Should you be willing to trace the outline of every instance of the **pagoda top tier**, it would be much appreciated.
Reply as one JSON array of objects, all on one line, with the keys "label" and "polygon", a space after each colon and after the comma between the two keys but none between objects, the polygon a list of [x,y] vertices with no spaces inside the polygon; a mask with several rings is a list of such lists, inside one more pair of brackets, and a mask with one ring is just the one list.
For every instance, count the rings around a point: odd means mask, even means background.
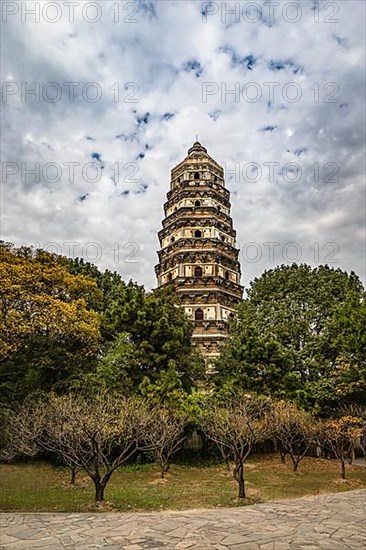
[{"label": "pagoda top tier", "polygon": [[203,152],[207,154],[207,149],[201,145],[202,144],[198,141],[197,140],[189,150],[188,148],[188,155],[189,155],[193,152]]},{"label": "pagoda top tier", "polygon": [[171,177],[172,181],[181,176],[188,171],[198,172],[202,173],[204,171],[210,170],[213,174],[218,176],[223,182],[224,172],[222,167],[208,154],[207,150],[199,141],[195,141],[191,147],[188,150],[186,158],[177,165],[171,170]]}]

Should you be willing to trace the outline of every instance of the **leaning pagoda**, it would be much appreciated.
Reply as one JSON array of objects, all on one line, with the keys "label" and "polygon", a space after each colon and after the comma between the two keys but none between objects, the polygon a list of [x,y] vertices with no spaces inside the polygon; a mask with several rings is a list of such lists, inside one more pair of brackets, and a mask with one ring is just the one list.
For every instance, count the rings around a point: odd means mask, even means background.
[{"label": "leaning pagoda", "polygon": [[207,359],[212,359],[219,355],[221,346],[228,334],[228,322],[233,315],[235,306],[242,300],[243,288],[240,284],[240,266],[235,241],[236,234],[230,214],[230,193],[225,187],[224,172],[221,166],[207,153],[207,149],[196,141],[188,151],[187,157],[171,171],[170,190],[167,194],[167,201],[164,205],[165,218],[163,222],[163,228],[158,234],[160,243],[159,262],[155,269],[159,287],[170,284],[174,284],[180,303],[194,323],[193,341]]}]

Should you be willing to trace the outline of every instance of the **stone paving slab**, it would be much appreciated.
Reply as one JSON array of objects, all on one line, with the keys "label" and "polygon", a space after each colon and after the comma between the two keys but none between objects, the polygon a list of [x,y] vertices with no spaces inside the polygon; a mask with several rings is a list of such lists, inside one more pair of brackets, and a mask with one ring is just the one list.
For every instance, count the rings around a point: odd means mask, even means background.
[{"label": "stone paving slab", "polygon": [[366,489],[342,493],[268,503],[229,509],[195,510],[180,512],[132,513],[68,514],[37,513],[23,514],[0,513],[0,550],[65,550],[92,550],[96,549],[113,550],[302,550],[353,550],[366,548]]}]

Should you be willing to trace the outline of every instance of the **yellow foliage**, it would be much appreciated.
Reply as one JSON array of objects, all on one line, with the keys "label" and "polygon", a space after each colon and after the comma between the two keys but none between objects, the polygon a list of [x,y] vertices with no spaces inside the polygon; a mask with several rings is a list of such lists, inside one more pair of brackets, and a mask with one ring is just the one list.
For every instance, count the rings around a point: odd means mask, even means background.
[{"label": "yellow foliage", "polygon": [[18,254],[6,245],[0,246],[0,359],[5,359],[25,345],[30,337],[36,335],[44,335],[51,338],[64,336],[74,338],[88,345],[91,351],[95,350],[98,344],[100,336],[100,317],[95,311],[88,309],[86,299],[91,301],[97,299],[99,291],[95,282],[90,278],[80,275],[71,275],[57,259],[45,253],[39,253],[34,257]]}]

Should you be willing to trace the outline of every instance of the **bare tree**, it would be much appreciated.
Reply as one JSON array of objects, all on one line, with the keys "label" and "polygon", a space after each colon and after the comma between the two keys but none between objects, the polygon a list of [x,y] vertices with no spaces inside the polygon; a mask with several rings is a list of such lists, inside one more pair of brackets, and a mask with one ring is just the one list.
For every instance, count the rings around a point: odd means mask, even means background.
[{"label": "bare tree", "polygon": [[[3,425],[3,437],[4,445],[0,452],[0,457],[4,460],[12,460],[20,456],[34,457],[44,450],[40,444],[40,442],[44,428],[45,403],[41,401],[37,401],[29,399],[21,407],[17,407],[14,411],[7,410],[3,412],[1,420]],[[77,472],[82,468],[79,468],[65,456],[62,459],[64,464],[70,471],[70,484],[75,485]]]},{"label": "bare tree", "polygon": [[268,413],[268,403],[251,396],[242,396],[227,405],[210,404],[204,411],[201,418],[201,426],[206,436],[217,444],[220,449],[225,448],[234,456],[235,464],[233,471],[234,479],[238,482],[239,490],[238,494],[239,498],[246,498],[244,467],[246,461],[255,444],[267,439],[271,434],[271,430]]},{"label": "bare tree", "polygon": [[293,470],[297,471],[300,463],[307,453],[310,447],[316,442],[317,436],[317,422],[311,414],[300,409],[295,405],[291,403],[281,401],[273,404],[271,415],[271,420],[273,428],[273,433],[272,438],[276,446],[280,453],[281,461],[285,463],[285,456],[289,455],[292,462]]},{"label": "bare tree", "polygon": [[44,425],[44,404],[40,401],[36,402],[31,400],[26,400],[21,406],[19,405],[12,410],[9,409],[2,412],[2,433],[3,445],[0,452],[0,457],[4,460],[9,461],[21,456],[34,457],[40,452],[39,439],[42,433]]},{"label": "bare tree", "polygon": [[[70,468],[83,469],[94,482],[96,501],[103,501],[105,488],[116,468],[128,460],[137,450],[142,448],[141,442],[145,438],[148,425],[149,414],[145,404],[135,399],[119,398],[109,395],[100,395],[90,400],[71,394],[60,397],[51,394],[40,415],[40,429],[32,430],[35,415],[27,417],[29,409],[21,409],[12,416],[10,440],[21,454],[23,447],[35,444],[39,448],[56,453]],[[17,437],[14,430],[24,421],[28,428],[22,437]]]},{"label": "bare tree", "polygon": [[345,464],[353,452],[355,443],[362,435],[362,421],[359,417],[347,416],[342,416],[341,418],[328,420],[323,422],[320,434],[321,445],[330,452],[335,457],[339,460],[340,464],[341,478],[346,479],[346,471]]},{"label": "bare tree", "polygon": [[170,457],[180,449],[186,437],[184,431],[188,421],[188,415],[161,406],[154,409],[151,413],[149,427],[146,431],[145,442],[147,447],[152,451],[156,461],[160,464],[161,478],[164,478],[170,467]]}]

